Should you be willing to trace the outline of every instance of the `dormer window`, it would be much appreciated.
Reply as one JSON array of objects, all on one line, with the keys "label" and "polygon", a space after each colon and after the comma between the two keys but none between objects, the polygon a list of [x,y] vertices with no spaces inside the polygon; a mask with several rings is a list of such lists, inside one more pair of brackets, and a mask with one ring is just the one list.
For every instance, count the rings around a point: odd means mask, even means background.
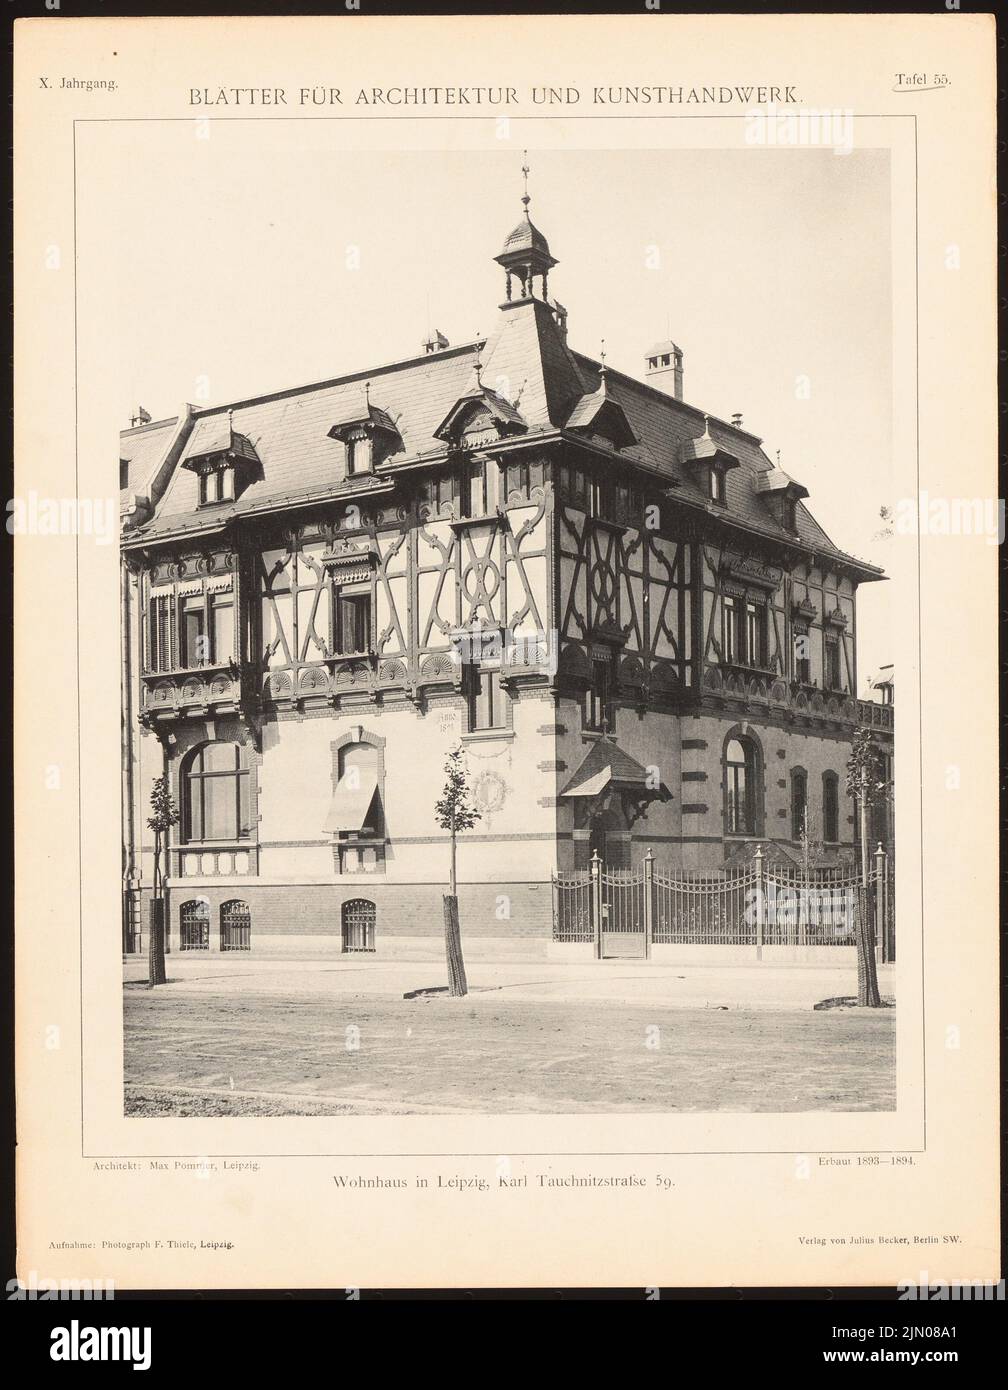
[{"label": "dormer window", "polygon": [[373,449],[372,440],[366,431],[362,429],[346,437],[347,463],[347,476],[358,476],[370,474],[373,470]]},{"label": "dormer window", "polygon": [[487,447],[506,437],[526,431],[527,425],[518,410],[501,395],[478,383],[474,389],[458,400],[434,432],[434,437],[442,440],[452,448],[466,451]]},{"label": "dormer window", "polygon": [[247,437],[233,429],[232,411],[200,419],[195,426],[182,461],[182,467],[197,475],[198,501],[200,507],[235,501],[256,477],[261,477],[261,464],[255,448]]},{"label": "dormer window", "polygon": [[235,496],[234,466],[228,464],[212,467],[199,475],[199,498],[201,506],[234,500]]},{"label": "dormer window", "polygon": [[696,438],[681,441],[679,453],[682,465],[692,472],[694,480],[705,493],[709,502],[722,506],[726,504],[726,477],[728,470],[739,466],[739,460],[710,435],[709,417],[705,417],[704,433]]},{"label": "dormer window", "polygon": [[367,477],[390,456],[401,451],[404,446],[397,425],[386,411],[370,402],[369,383],[365,383],[363,397],[349,407],[342,418],[332,425],[328,432],[329,437],[341,442],[345,450],[345,473],[348,478]]},{"label": "dormer window", "polygon": [[792,535],[797,534],[797,501],[808,496],[808,490],[779,467],[773,467],[757,475],[756,490],[761,496],[767,509],[783,530]]}]

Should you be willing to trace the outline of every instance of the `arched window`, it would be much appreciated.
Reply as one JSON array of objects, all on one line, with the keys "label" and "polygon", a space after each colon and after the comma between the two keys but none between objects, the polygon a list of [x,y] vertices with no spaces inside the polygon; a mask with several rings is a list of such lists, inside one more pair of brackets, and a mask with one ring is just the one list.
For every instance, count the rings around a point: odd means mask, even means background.
[{"label": "arched window", "polygon": [[823,774],[822,785],[823,815],[823,837],[825,842],[832,843],[839,841],[839,780],[836,772],[828,771]]},{"label": "arched window", "polygon": [[181,951],[198,950],[209,950],[210,907],[207,899],[185,901],[180,908],[180,938],[179,943]]},{"label": "arched window", "polygon": [[793,840],[800,840],[806,828],[807,806],[808,801],[807,792],[807,772],[801,767],[792,769],[791,776],[791,835]]},{"label": "arched window", "polygon": [[233,900],[222,904],[220,911],[220,951],[250,951],[250,934],[251,928],[249,907],[244,901]]},{"label": "arched window", "polygon": [[335,836],[334,848],[337,872],[341,874],[383,872],[386,832],[384,813],[384,767],[381,740],[367,741],[361,740],[333,745],[334,761],[333,767],[334,785],[333,798],[324,829]]},{"label": "arched window", "polygon": [[341,916],[342,920],[342,948],[344,952],[352,953],[375,952],[375,938],[376,908],[372,901],[364,899],[354,899],[343,904]]},{"label": "arched window", "polygon": [[726,741],[724,756],[725,816],[726,834],[755,836],[760,833],[762,800],[761,773],[761,758],[758,744],[750,736],[734,735]]},{"label": "arched window", "polygon": [[181,836],[183,843],[225,841],[235,841],[249,838],[251,834],[250,777],[243,746],[231,743],[203,744],[188,755],[182,766],[180,784],[181,812]]}]

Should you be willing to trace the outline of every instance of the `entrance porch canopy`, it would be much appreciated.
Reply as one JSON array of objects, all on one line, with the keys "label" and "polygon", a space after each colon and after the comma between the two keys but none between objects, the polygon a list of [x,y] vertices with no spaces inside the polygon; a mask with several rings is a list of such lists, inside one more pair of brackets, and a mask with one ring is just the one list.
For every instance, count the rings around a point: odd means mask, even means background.
[{"label": "entrance porch canopy", "polygon": [[655,786],[652,774],[608,737],[604,737],[594,742],[579,766],[559,793],[562,798],[595,800],[613,792],[619,794],[628,810],[633,807],[633,820],[643,814],[645,805],[656,800],[665,801],[671,799],[671,793],[660,780]]}]

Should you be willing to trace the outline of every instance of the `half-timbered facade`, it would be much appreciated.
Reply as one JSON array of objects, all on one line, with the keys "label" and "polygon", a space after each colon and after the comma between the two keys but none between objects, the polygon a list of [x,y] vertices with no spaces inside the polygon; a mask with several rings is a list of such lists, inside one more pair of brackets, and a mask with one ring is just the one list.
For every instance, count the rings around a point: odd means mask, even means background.
[{"label": "half-timbered facade", "polygon": [[[152,887],[153,847],[146,823],[152,780],[166,771],[181,814],[166,851],[171,950],[328,950],[395,954],[437,949],[448,844],[434,817],[447,751],[462,743],[481,821],[460,839],[460,906],[467,951],[540,952],[550,937],[552,875],[599,858],[613,867],[635,863],[649,848],[661,863],[717,870],[764,845],[795,858],[804,832],[832,859],[851,853],[857,827],[844,782],[852,731],[866,713],[857,698],[856,590],[881,572],[837,548],[806,507],[807,490],[768,460],[755,436],[684,402],[682,352],[669,342],[651,350],[640,382],[569,346],[566,311],[547,297],[547,277],[557,262],[526,212],[498,257],[505,295],[492,334],[458,347],[435,335],[416,357],[318,384],[154,422],[142,417],[121,435],[124,700],[124,878],[133,905]],[[892,707],[871,716],[891,746]]]}]

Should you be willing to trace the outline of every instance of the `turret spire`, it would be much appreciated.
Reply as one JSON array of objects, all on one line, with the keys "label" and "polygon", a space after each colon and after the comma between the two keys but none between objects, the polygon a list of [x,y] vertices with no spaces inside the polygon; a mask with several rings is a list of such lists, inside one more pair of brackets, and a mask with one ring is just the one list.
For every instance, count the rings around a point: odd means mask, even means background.
[{"label": "turret spire", "polygon": [[523,180],[522,200],[524,216],[508,237],[502,251],[495,259],[506,271],[506,299],[511,302],[513,295],[513,280],[517,279],[519,287],[518,300],[534,298],[534,278],[541,277],[541,299],[547,300],[547,272],[557,263],[551,254],[545,237],[531,222],[529,215],[530,196],[528,190],[528,176],[530,171],[526,150],[521,168]]}]

